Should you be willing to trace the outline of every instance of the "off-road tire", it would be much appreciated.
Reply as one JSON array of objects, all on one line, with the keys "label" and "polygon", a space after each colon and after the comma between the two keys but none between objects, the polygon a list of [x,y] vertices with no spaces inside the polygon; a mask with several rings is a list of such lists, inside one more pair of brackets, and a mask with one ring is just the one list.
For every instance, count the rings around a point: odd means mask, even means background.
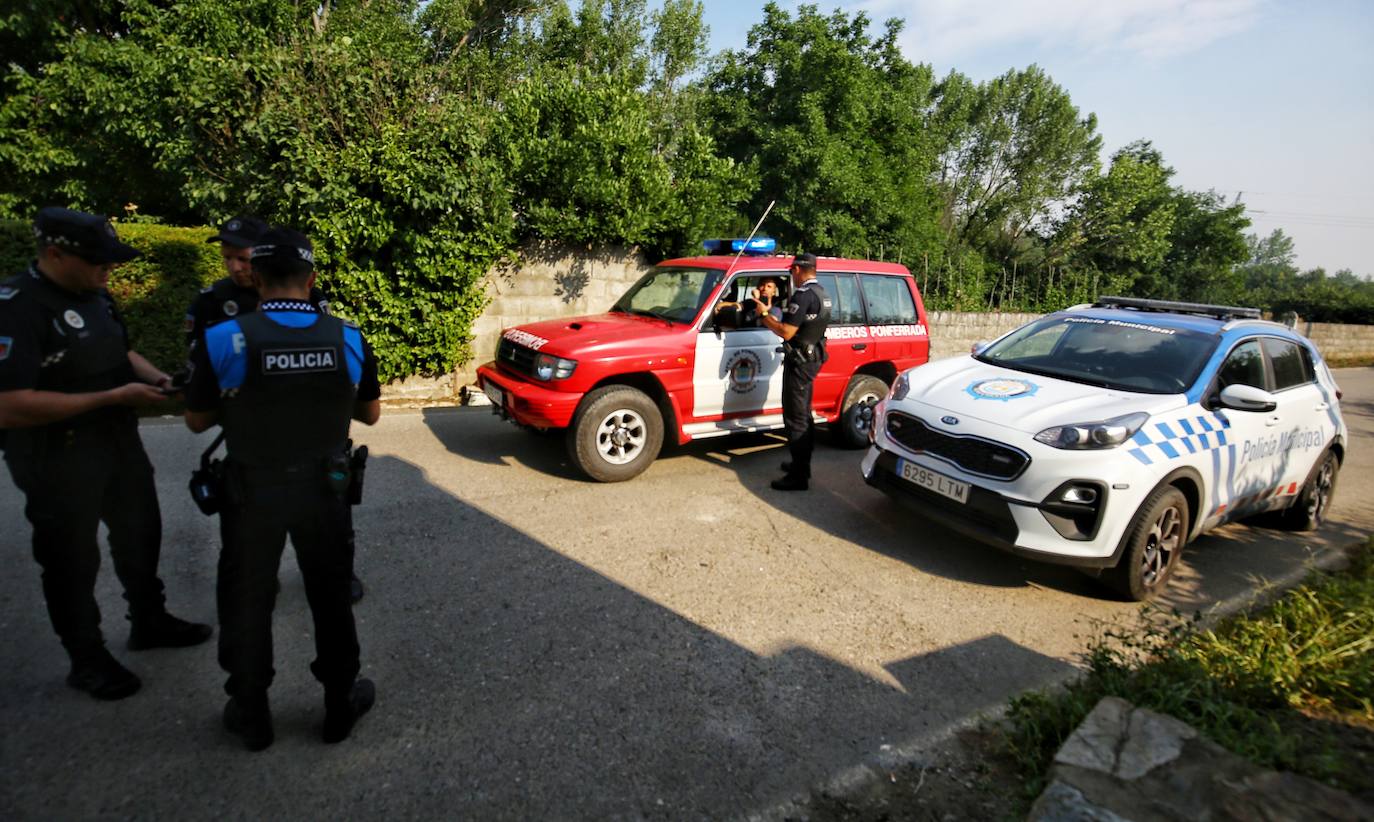
[{"label": "off-road tire", "polygon": [[853,376],[845,393],[840,415],[831,428],[832,437],[836,446],[853,449],[862,448],[869,446],[869,428],[873,423],[873,409],[877,402],[886,396],[889,388],[885,382],[876,376],[861,374]]},{"label": "off-road tire", "polygon": [[612,385],[595,390],[583,398],[566,434],[568,451],[573,462],[590,478],[603,482],[617,482],[631,479],[644,471],[656,458],[662,446],[664,431],[663,418],[657,405],[650,397],[638,389],[621,385]]},{"label": "off-road tire", "polygon": [[1183,493],[1173,486],[1164,486],[1153,491],[1137,511],[1127,532],[1125,547],[1117,565],[1105,571],[1101,579],[1121,596],[1131,601],[1143,601],[1153,597],[1163,590],[1177,567],[1189,534],[1190,516],[1187,501]]},{"label": "off-road tire", "polygon": [[1279,523],[1283,528],[1299,531],[1313,530],[1319,528],[1326,518],[1334,495],[1340,463],[1333,451],[1327,450],[1320,457],[1292,505],[1280,513]]}]

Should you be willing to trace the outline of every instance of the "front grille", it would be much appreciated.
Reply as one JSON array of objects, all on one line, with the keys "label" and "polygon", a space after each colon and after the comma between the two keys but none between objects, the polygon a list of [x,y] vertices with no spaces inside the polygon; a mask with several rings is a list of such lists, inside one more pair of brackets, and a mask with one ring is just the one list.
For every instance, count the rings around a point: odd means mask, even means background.
[{"label": "front grille", "polygon": [[536,352],[533,350],[502,337],[499,341],[496,358],[498,366],[514,372],[529,376],[533,374]]},{"label": "front grille", "polygon": [[1031,462],[1028,455],[1016,449],[974,436],[966,435],[953,435],[931,428],[918,418],[899,412],[890,412],[887,421],[887,434],[911,452],[931,455],[947,461],[972,474],[1002,480],[1012,480],[1019,476]]}]

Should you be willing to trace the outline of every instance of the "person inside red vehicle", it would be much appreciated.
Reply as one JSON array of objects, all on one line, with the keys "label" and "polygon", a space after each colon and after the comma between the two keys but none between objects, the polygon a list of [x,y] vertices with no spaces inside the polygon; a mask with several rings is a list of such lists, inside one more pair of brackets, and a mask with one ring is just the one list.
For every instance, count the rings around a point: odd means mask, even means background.
[{"label": "person inside red vehicle", "polygon": [[731,327],[744,328],[756,328],[762,326],[760,307],[766,309],[766,313],[775,320],[782,320],[782,308],[777,304],[780,291],[778,281],[772,277],[761,280],[758,286],[750,291],[750,299],[743,302],[720,301],[715,308],[716,317],[729,316],[728,312],[733,312],[734,322],[730,323]]}]

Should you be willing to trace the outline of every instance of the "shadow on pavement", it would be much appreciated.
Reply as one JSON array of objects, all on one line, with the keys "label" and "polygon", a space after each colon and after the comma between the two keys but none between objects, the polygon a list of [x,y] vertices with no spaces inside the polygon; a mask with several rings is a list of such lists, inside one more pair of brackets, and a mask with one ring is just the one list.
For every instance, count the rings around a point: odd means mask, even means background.
[{"label": "shadow on pavement", "polygon": [[[107,609],[111,646],[145,676],[145,691],[121,703],[98,703],[60,684],[59,649],[41,611],[30,608],[37,595],[0,598],[1,648],[6,659],[38,654],[45,662],[1,673],[0,805],[10,819],[126,816],[184,818],[410,816],[476,818],[725,817],[772,805],[875,755],[881,743],[906,743],[1021,690],[1059,678],[1071,667],[993,634],[888,666],[900,689],[799,645],[757,654],[587,568],[431,483],[420,467],[382,455],[368,465],[369,496],[357,516],[368,597],[356,608],[365,674],[378,682],[378,704],[345,744],[327,747],[317,740],[320,692],[305,668],[313,655],[308,612],[291,561],[286,562],[275,624],[277,681],[271,694],[279,739],[263,754],[247,754],[217,726],[222,697],[213,647],[132,655],[119,648]],[[7,588],[37,585],[36,573],[11,575]],[[25,527],[3,508],[11,533]]]}]

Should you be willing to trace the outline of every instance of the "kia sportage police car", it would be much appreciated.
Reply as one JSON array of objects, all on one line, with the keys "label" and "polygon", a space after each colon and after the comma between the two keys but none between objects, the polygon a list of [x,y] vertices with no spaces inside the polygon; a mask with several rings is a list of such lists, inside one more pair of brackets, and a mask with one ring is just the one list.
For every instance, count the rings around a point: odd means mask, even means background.
[{"label": "kia sportage police car", "polygon": [[[780,309],[790,291],[790,255],[780,255],[772,238],[706,240],[707,255],[666,260],[649,271],[604,314],[549,320],[503,330],[494,360],[477,368],[478,381],[497,413],[521,426],[541,431],[563,431],[571,460],[590,478],[606,482],[628,480],[648,468],[669,436],[680,443],[739,432],[782,428],[782,343],[751,314],[755,295]],[[925,311],[915,280],[905,267],[886,262],[819,257],[816,278],[831,300],[831,323],[827,332],[828,357],[814,384],[813,416],[828,424],[838,443],[857,448],[867,447],[873,410],[898,372],[927,361],[929,346]]]},{"label": "kia sportage police car", "polygon": [[970,536],[1034,559],[1089,568],[1125,597],[1147,599],[1166,586],[1186,542],[1229,520],[1269,512],[1294,529],[1316,528],[1327,514],[1347,442],[1337,385],[1315,346],[1285,326],[1261,320],[1257,309],[1104,297],[1095,304],[1076,307],[1040,318],[965,356],[943,360],[901,374],[875,412],[872,444],[861,464],[866,481],[920,512]]}]

